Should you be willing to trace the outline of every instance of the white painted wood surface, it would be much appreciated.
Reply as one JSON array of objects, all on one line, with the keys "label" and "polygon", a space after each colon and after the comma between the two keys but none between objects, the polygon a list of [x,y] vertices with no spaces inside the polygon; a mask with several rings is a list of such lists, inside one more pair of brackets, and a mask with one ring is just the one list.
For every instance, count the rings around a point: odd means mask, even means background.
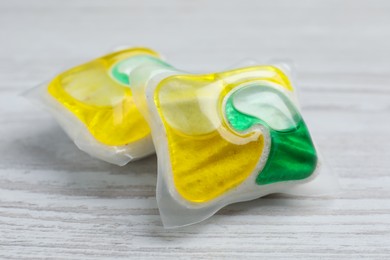
[{"label": "white painted wood surface", "polygon": [[[390,259],[390,10],[390,1],[226,1],[179,1],[103,1],[99,0],[67,1],[40,1],[0,0],[0,258],[10,259],[37,258],[70,259],[129,258],[194,258],[198,259],[225,258],[283,259],[288,258],[321,259]],[[162,52],[172,64],[188,70],[219,70],[247,57],[267,62],[271,58],[292,60],[296,63],[303,111],[327,162],[340,177],[342,191],[337,195],[317,197],[295,197],[275,195],[249,202],[229,206],[207,221],[186,228],[167,230],[162,228],[155,200],[156,158],[152,157],[123,167],[116,167],[91,158],[76,148],[50,116],[17,94],[49,78],[63,69],[107,52],[118,45],[146,45]]]}]

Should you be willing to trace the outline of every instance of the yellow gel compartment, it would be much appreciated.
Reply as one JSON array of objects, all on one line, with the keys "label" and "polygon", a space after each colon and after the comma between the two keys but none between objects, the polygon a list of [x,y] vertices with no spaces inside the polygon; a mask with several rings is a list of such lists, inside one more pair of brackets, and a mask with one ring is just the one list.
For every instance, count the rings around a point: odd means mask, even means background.
[{"label": "yellow gel compartment", "polygon": [[68,70],[55,77],[48,85],[48,93],[64,106],[82,122],[96,140],[106,145],[113,146],[120,146],[135,142],[146,137],[150,134],[150,128],[134,104],[133,97],[129,86],[125,85],[114,79],[111,75],[111,68],[117,63],[125,59],[139,55],[145,55],[158,57],[157,53],[151,50],[144,48],[131,48],[112,53]]},{"label": "yellow gel compartment", "polygon": [[[231,129],[224,119],[223,112],[223,99],[236,87],[245,83],[261,80],[276,83],[292,91],[292,87],[286,76],[278,68],[271,66],[254,66],[225,72],[206,75],[181,75],[168,77],[157,86],[154,97],[154,101],[166,131],[168,148],[172,170],[174,186],[181,197],[190,202],[197,203],[204,203],[214,199],[233,189],[244,182],[255,169],[261,159],[264,148],[264,136],[254,132],[243,135]],[[229,133],[232,137],[244,140],[240,143],[231,141],[221,133]]]}]

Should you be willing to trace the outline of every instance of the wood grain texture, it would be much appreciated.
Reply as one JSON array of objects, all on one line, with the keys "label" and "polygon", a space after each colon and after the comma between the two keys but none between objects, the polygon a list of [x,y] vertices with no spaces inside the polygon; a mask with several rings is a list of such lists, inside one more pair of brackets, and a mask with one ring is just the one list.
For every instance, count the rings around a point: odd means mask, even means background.
[{"label": "wood grain texture", "polygon": [[[0,0],[0,259],[49,258],[57,259],[140,258],[185,258],[208,259],[212,258],[295,259],[390,259],[390,6],[390,1],[301,1],[179,1],[100,1]],[[246,58],[264,61],[271,59],[292,59],[296,65],[303,113],[327,162],[339,176],[342,190],[338,195],[315,197],[297,197],[274,195],[253,201],[229,206],[208,220],[186,228],[163,230],[155,202],[156,158],[152,157],[119,168],[93,159],[77,149],[47,113],[32,105],[17,94],[47,79],[63,69],[107,52],[119,45],[146,45],[160,51],[177,67],[196,71],[219,70]]]}]

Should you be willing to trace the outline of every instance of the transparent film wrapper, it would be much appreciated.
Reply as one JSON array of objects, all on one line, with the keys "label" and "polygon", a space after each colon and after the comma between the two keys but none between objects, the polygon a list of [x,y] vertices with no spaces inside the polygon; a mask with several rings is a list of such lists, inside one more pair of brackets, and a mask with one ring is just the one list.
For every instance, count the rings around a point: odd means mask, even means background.
[{"label": "transparent film wrapper", "polygon": [[295,90],[291,82],[291,74],[286,64],[281,62],[270,65],[254,65],[211,74],[189,74],[162,64],[150,64],[141,66],[133,70],[128,76],[133,80],[131,85],[136,105],[150,126],[158,160],[158,179],[156,196],[162,221],[166,228],[184,226],[199,222],[211,216],[224,206],[237,202],[251,200],[273,193],[283,193],[297,195],[321,195],[336,191],[339,186],[334,175],[323,167],[319,154],[300,111]]},{"label": "transparent film wrapper", "polygon": [[154,153],[154,149],[149,126],[137,109],[130,88],[131,82],[127,75],[139,65],[158,64],[169,67],[169,65],[163,62],[157,53],[151,50],[142,48],[125,48],[72,68],[58,75],[49,81],[25,93],[26,96],[44,105],[52,114],[69,136],[79,148],[92,156],[116,165],[123,165],[132,160],[138,159]]}]

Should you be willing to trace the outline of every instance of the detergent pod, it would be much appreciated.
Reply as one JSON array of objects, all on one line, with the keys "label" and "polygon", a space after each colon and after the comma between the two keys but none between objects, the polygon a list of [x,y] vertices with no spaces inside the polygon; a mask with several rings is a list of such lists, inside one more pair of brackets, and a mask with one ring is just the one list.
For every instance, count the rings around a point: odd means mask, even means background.
[{"label": "detergent pod", "polygon": [[333,185],[333,177],[318,172],[321,164],[318,152],[299,109],[295,91],[287,73],[282,66],[272,65],[250,66],[213,74],[197,75],[187,74],[161,64],[140,66],[130,73],[131,85],[137,106],[150,125],[158,159],[157,201],[164,226],[169,228],[192,224],[204,220],[226,205],[241,201],[251,200],[271,193],[314,194],[322,192],[318,187]]},{"label": "detergent pod", "polygon": [[154,153],[154,148],[150,134],[150,128],[136,107],[130,87],[133,81],[127,77],[129,73],[138,66],[148,64],[161,64],[170,67],[161,60],[156,52],[145,48],[127,48],[104,56],[72,68],[58,75],[50,81],[29,92],[28,96],[37,99],[49,109],[66,132],[79,148],[92,156],[117,165],[123,165],[132,160]]}]

